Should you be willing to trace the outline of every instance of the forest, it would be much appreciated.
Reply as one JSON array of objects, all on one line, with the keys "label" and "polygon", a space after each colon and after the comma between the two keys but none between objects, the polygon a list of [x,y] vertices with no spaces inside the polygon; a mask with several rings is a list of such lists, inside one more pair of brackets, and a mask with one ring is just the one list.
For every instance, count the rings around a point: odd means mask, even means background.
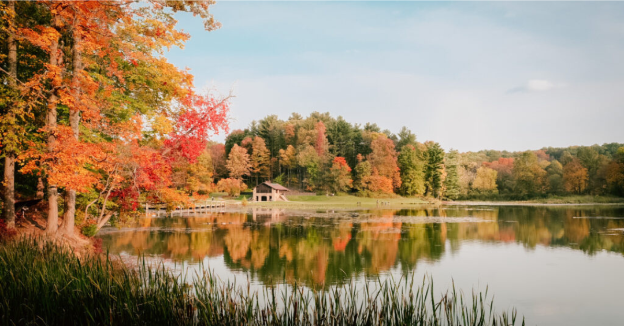
[{"label": "forest", "polygon": [[[244,130],[228,131],[231,94],[197,91],[191,72],[169,63],[163,54],[171,47],[183,47],[190,36],[176,28],[175,13],[188,11],[202,21],[207,32],[221,27],[209,11],[212,2],[185,1],[105,2],[43,1],[35,2],[5,1],[0,4],[1,23],[0,28],[0,148],[3,168],[2,213],[7,227],[13,227],[16,216],[34,202],[44,203],[48,233],[72,236],[77,225],[97,230],[112,219],[139,214],[142,202],[165,203],[172,208],[220,191],[235,196],[267,180],[285,185],[293,190],[323,194],[352,194],[375,197],[400,196],[423,196],[444,200],[473,199],[526,199],[557,195],[582,194],[624,196],[624,145],[616,143],[562,148],[544,148],[527,152],[487,151],[461,153],[456,150],[444,149],[434,141],[418,142],[414,132],[405,126],[396,134],[373,123],[354,124],[328,113],[315,112],[306,117],[294,112],[286,121],[272,114],[251,124]],[[227,135],[223,144],[209,140],[219,133]]]},{"label": "forest", "polygon": [[240,180],[253,186],[265,180],[271,180],[292,188],[324,194],[353,193],[365,196],[399,195],[404,196],[425,196],[449,200],[483,198],[529,199],[553,195],[624,195],[624,144],[614,143],[600,145],[559,148],[548,147],[537,150],[518,152],[487,150],[461,153],[456,150],[445,150],[435,141],[418,142],[415,133],[405,126],[396,134],[373,123],[362,126],[350,123],[342,117],[332,117],[330,113],[314,112],[305,118],[295,112],[285,121],[272,114],[261,120],[252,122],[246,130],[233,130],[226,138],[225,145],[211,144],[216,179],[226,178]]}]

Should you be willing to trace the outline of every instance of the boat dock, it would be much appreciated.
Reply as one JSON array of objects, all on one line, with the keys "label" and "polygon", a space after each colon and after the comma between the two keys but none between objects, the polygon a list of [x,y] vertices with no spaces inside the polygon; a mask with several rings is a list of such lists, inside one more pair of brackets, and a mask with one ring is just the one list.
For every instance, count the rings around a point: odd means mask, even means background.
[{"label": "boat dock", "polygon": [[220,201],[206,200],[208,201],[198,202],[189,207],[177,207],[171,211],[167,212],[166,208],[164,204],[155,204],[145,203],[145,209],[146,217],[157,217],[161,215],[165,216],[169,213],[172,216],[176,215],[181,216],[188,215],[205,212],[211,212],[219,208],[226,208],[226,201]]}]

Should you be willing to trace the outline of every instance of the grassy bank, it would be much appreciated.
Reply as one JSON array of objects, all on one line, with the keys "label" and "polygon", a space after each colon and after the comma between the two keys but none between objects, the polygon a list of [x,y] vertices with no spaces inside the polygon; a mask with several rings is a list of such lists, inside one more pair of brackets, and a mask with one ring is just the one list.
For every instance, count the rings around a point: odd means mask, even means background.
[{"label": "grassy bank", "polygon": [[621,197],[605,196],[576,195],[576,196],[571,195],[569,196],[553,196],[532,200],[532,202],[542,203],[549,204],[589,204],[596,203],[600,204],[605,203],[620,203],[624,204],[624,198]]},{"label": "grassy bank", "polygon": [[359,207],[368,208],[399,208],[427,204],[432,203],[423,198],[408,198],[399,196],[388,198],[377,198],[361,197],[350,195],[328,196],[319,195],[315,196],[287,196],[289,202],[256,202],[252,205],[271,207],[296,208],[340,209],[359,208]]},{"label": "grassy bank", "polygon": [[541,198],[535,198],[524,200],[519,200],[503,196],[488,196],[471,198],[467,198],[455,201],[439,201],[431,198],[423,197],[409,197],[409,198],[397,196],[388,198],[376,198],[362,197],[350,195],[331,196],[315,195],[307,196],[287,196],[289,202],[277,201],[279,202],[248,202],[253,206],[301,209],[346,209],[369,208],[385,208],[398,209],[431,204],[468,205],[539,205],[578,204],[624,204],[624,198],[620,197],[606,196],[575,195],[563,196],[552,196]]},{"label": "grassy bank", "polygon": [[583,204],[587,205],[596,204],[624,204],[624,198],[620,197],[608,196],[575,195],[569,195],[567,196],[551,196],[540,198],[533,198],[525,200],[519,200],[503,196],[492,196],[468,198],[452,202],[444,202],[444,204],[467,205],[475,204],[478,205],[557,205],[568,204],[572,205],[577,204]]},{"label": "grassy bank", "polygon": [[512,325],[518,323],[515,311],[496,313],[486,294],[474,294],[467,300],[454,290],[434,301],[432,283],[413,284],[413,278],[404,278],[397,282],[379,282],[360,291],[351,285],[319,291],[307,291],[295,285],[287,293],[268,289],[261,293],[248,293],[248,288],[222,282],[209,273],[200,276],[190,284],[160,268],[153,269],[142,265],[136,271],[99,257],[84,257],[79,261],[69,250],[28,238],[0,246],[0,324],[5,325]]}]

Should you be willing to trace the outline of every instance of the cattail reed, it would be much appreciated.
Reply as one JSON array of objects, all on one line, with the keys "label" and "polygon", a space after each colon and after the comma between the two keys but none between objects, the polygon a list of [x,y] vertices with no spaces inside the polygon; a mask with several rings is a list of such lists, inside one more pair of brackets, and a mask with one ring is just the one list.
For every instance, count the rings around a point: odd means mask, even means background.
[{"label": "cattail reed", "polygon": [[453,287],[441,296],[435,297],[431,278],[424,278],[422,282],[416,283],[413,275],[403,277],[399,280],[376,281],[357,286],[355,282],[323,289],[315,290],[295,284],[276,291],[276,287],[266,287],[263,291],[251,292],[249,286],[240,286],[235,283],[222,281],[208,271],[188,281],[184,276],[176,275],[162,266],[156,267],[143,263],[133,269],[97,256],[78,258],[69,250],[49,242],[27,238],[0,246],[0,325],[275,325],[514,325],[517,321],[517,311],[497,313],[486,293],[474,293],[467,299]]}]

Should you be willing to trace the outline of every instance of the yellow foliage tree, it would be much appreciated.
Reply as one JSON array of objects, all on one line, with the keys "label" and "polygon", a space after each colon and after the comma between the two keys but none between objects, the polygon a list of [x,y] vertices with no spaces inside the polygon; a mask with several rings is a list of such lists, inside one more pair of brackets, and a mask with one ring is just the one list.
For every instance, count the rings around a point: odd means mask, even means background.
[{"label": "yellow foliage tree", "polygon": [[480,166],[477,170],[476,176],[473,182],[472,187],[473,189],[481,191],[493,191],[497,190],[496,180],[497,178],[497,171],[493,169],[484,166]]}]

